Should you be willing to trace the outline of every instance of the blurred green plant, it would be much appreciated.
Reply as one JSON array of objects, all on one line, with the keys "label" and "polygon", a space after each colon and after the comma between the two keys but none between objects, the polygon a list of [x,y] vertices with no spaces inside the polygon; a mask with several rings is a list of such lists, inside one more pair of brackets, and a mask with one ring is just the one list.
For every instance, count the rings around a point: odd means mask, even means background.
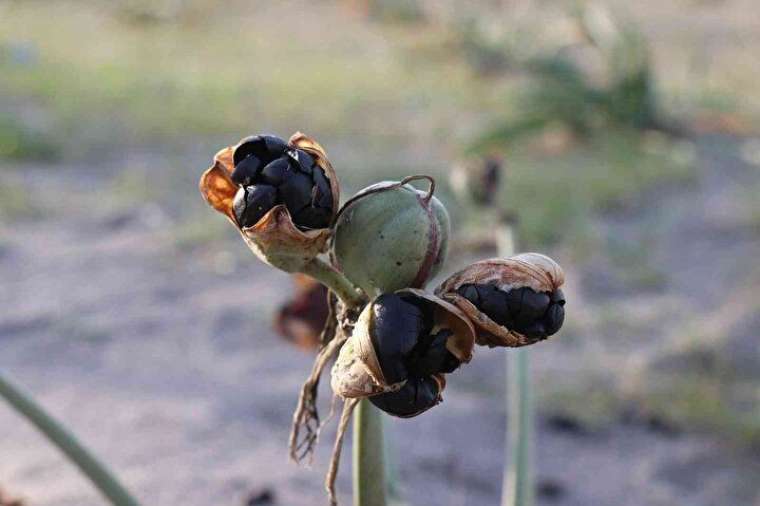
[{"label": "blurred green plant", "polygon": [[361,10],[369,20],[393,24],[415,24],[425,21],[426,17],[426,13],[423,7],[418,0],[354,0],[350,2],[354,9]]},{"label": "blurred green plant", "polygon": [[59,449],[71,462],[77,466],[80,470],[113,506],[135,506],[139,504],[117,480],[108,468],[79,443],[75,436],[71,433],[22,390],[6,378],[0,375],[0,395],[14,410],[37,428],[45,438]]},{"label": "blurred green plant", "polygon": [[60,154],[60,146],[49,135],[26,126],[12,116],[0,113],[0,158],[23,160],[39,160],[48,161],[56,159]]},{"label": "blurred green plant", "polygon": [[[633,23],[614,19],[610,13],[596,6],[577,11],[577,23],[593,56],[601,62],[601,76],[594,75],[582,63],[586,56],[576,57],[564,47],[556,48],[518,58],[511,56],[510,60],[527,78],[528,82],[518,90],[516,97],[508,102],[510,106],[504,117],[497,120],[471,143],[469,151],[476,153],[512,145],[555,125],[562,125],[577,139],[587,139],[601,131],[611,128],[625,129],[630,133],[646,130],[657,130],[672,134],[679,133],[678,128],[665,118],[656,96],[653,72],[647,40]],[[502,44],[501,55],[513,54],[509,44]],[[481,50],[478,54],[499,53],[498,46],[493,46],[489,52]],[[477,37],[471,36],[464,41],[478,41]]]},{"label": "blurred green plant", "polygon": [[527,249],[568,240],[577,247],[594,238],[589,227],[592,215],[599,211],[621,210],[643,204],[645,192],[654,187],[689,183],[696,178],[691,145],[682,146],[665,143],[665,149],[659,149],[659,142],[631,142],[630,133],[624,129],[598,133],[586,143],[572,145],[561,157],[550,154],[537,154],[530,144],[514,145],[505,158],[510,181],[501,194],[501,200],[522,211],[518,231],[521,241]]}]

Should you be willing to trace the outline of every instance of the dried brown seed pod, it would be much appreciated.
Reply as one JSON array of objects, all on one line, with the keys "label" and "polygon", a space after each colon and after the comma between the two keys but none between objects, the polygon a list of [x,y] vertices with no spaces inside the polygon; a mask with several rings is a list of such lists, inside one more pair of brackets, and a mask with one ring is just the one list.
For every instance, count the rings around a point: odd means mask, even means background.
[{"label": "dried brown seed pod", "polygon": [[471,202],[477,206],[489,206],[493,205],[498,195],[499,186],[503,175],[503,160],[498,156],[493,155],[482,158],[469,159],[460,164],[456,165],[450,173],[449,181],[451,186],[458,198],[465,202]]},{"label": "dried brown seed pod", "polygon": [[321,342],[320,337],[327,321],[329,312],[328,301],[328,291],[326,287],[309,276],[299,273],[291,275],[296,287],[293,296],[280,306],[275,316],[274,323],[274,329],[278,334],[299,347],[308,350],[316,350]]},{"label": "dried brown seed pod", "polygon": [[[297,272],[318,255],[326,250],[331,231],[327,228],[301,230],[295,224],[285,204],[275,205],[254,224],[244,227],[239,223],[234,209],[235,197],[241,187],[233,181],[232,176],[235,166],[233,156],[239,146],[248,141],[247,137],[237,145],[222,149],[214,156],[214,164],[200,177],[199,188],[204,198],[214,209],[223,214],[235,225],[254,254],[267,264],[288,272]],[[312,157],[317,166],[323,170],[329,182],[332,197],[331,220],[337,214],[340,196],[338,178],[323,148],[314,140],[297,131],[289,140],[287,144],[290,149],[303,151]]]},{"label": "dried brown seed pod", "polygon": [[[475,339],[475,330],[467,317],[453,305],[431,294],[418,289],[404,289],[391,294],[385,294],[375,299],[364,308],[357,321],[352,334],[342,349],[332,371],[331,384],[334,392],[344,398],[368,397],[396,391],[402,388],[410,377],[437,376],[471,360]],[[439,353],[419,353],[420,337],[428,335],[441,335],[445,332],[443,344],[448,359]],[[411,304],[421,310],[430,320],[429,324],[420,323],[418,318],[398,310],[398,304]],[[435,379],[441,391],[445,383],[441,377]],[[396,416],[413,416],[420,413],[416,412]],[[424,352],[433,349],[429,341]]]},{"label": "dried brown seed pod", "polygon": [[525,253],[505,259],[491,259],[477,262],[456,273],[443,282],[435,291],[436,295],[454,304],[470,318],[477,331],[477,343],[481,345],[515,347],[528,345],[545,339],[559,329],[564,319],[564,296],[560,288],[564,283],[564,272],[556,262],[547,256],[536,253]]}]

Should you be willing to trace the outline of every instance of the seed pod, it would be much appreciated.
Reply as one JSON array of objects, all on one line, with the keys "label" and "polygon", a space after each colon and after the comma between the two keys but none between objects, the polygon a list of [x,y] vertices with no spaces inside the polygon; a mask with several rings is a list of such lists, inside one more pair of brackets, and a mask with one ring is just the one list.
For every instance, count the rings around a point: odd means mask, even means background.
[{"label": "seed pod", "polygon": [[391,294],[383,294],[367,305],[359,316],[351,336],[343,347],[333,368],[331,384],[334,392],[345,398],[369,397],[378,407],[396,416],[407,417],[417,415],[438,403],[445,384],[442,374],[453,372],[460,365],[470,361],[475,339],[473,326],[462,312],[452,305],[431,294],[415,289],[404,289]]},{"label": "seed pod", "polygon": [[[371,298],[382,293],[390,293],[403,288],[422,288],[430,278],[438,272],[447,254],[450,226],[448,214],[442,203],[434,195],[434,180],[428,176],[410,176],[399,182],[387,182],[375,184],[361,191],[347,202],[340,211],[336,221],[332,249],[336,262],[345,275]],[[428,192],[419,191],[407,183],[417,179],[426,179],[431,183]]]},{"label": "seed pod", "polygon": [[451,187],[459,198],[465,202],[471,202],[477,206],[492,206],[498,195],[499,186],[503,171],[503,164],[501,158],[492,155],[484,158],[470,159],[454,167],[450,174],[450,181]]},{"label": "seed pod", "polygon": [[297,273],[292,275],[295,287],[292,297],[281,305],[275,315],[273,325],[276,332],[285,339],[306,350],[314,350],[319,347],[321,334],[329,317],[328,296],[328,291],[326,287],[307,275]]},{"label": "seed pod", "polygon": [[532,344],[545,339],[558,331],[564,320],[565,297],[560,287],[564,284],[564,273],[559,265],[547,256],[536,253],[526,253],[505,259],[493,259],[477,262],[451,276],[436,289],[436,295],[454,304],[470,318],[477,331],[477,343],[482,345],[516,347]]},{"label": "seed pod", "polygon": [[339,188],[337,176],[320,144],[301,133],[295,133],[287,143],[274,136],[254,136],[243,139],[238,145],[220,150],[214,157],[214,164],[201,177],[199,188],[209,205],[226,216],[238,229],[254,254],[268,264],[288,272],[296,272],[320,253],[325,252],[330,234],[329,224],[337,212],[339,200]]}]

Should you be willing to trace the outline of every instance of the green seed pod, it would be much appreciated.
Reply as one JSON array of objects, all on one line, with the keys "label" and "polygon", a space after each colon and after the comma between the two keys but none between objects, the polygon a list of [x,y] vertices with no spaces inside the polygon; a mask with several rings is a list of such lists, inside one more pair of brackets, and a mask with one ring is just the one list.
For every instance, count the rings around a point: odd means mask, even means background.
[{"label": "green seed pod", "polygon": [[[417,175],[408,177],[399,182],[384,182],[367,187],[349,200],[340,211],[335,224],[332,248],[333,255],[339,267],[347,277],[371,298],[377,295],[405,288],[421,288],[438,272],[446,257],[450,232],[450,224],[448,214],[442,203],[434,196],[435,182],[431,176]],[[407,183],[423,178],[430,182],[430,189],[425,193]]]}]

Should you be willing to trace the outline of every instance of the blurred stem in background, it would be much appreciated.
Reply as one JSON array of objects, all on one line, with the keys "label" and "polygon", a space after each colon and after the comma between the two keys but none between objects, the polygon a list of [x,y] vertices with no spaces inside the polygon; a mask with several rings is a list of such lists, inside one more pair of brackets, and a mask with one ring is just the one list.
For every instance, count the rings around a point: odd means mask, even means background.
[{"label": "blurred stem in background", "polygon": [[115,478],[105,465],[99,461],[77,441],[75,437],[58,422],[48,414],[26,394],[7,379],[0,375],[0,395],[20,414],[30,422],[73,463],[74,463],[111,504],[115,506],[138,506],[138,503]]},{"label": "blurred stem in background", "polygon": [[386,491],[387,486],[384,456],[383,426],[382,413],[366,399],[362,399],[359,403],[354,414],[353,437],[353,506],[387,506]]},{"label": "blurred stem in background", "polygon": [[[503,479],[502,506],[534,506],[533,449],[533,406],[529,370],[529,350],[525,348],[507,349],[506,357],[507,375],[507,406],[508,420],[505,447],[505,463]],[[505,258],[514,254],[515,250],[514,228],[509,221],[504,220],[498,231],[497,245],[500,257]]]}]

